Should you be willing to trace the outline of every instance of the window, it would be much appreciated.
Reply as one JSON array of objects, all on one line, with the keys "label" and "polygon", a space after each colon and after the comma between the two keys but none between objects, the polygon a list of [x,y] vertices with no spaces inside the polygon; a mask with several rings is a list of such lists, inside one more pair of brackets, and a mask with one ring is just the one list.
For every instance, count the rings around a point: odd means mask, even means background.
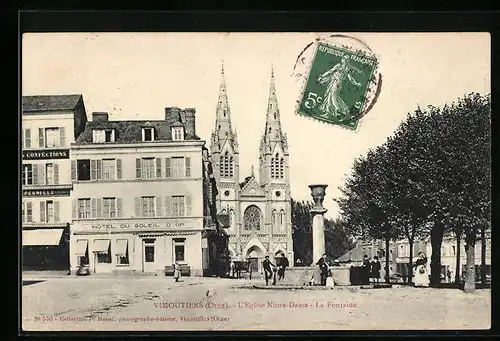
[{"label": "window", "polygon": [[142,217],[154,217],[155,215],[155,207],[154,205],[155,197],[141,197]]},{"label": "window", "polygon": [[142,178],[144,179],[148,179],[155,178],[155,159],[153,158],[143,158],[142,161]]},{"label": "window", "polygon": [[247,230],[260,230],[261,228],[262,213],[261,211],[257,206],[251,205],[245,210],[243,218],[244,222],[244,229]]},{"label": "window", "polygon": [[154,250],[155,248],[154,244],[148,245],[147,244],[144,246],[145,258],[145,262],[150,263],[150,262],[154,262],[155,260],[154,258],[155,254]]},{"label": "window", "polygon": [[117,216],[116,211],[116,199],[114,198],[103,198],[103,209],[102,214],[103,212],[103,218],[113,218]]},{"label": "window", "polygon": [[180,217],[185,216],[185,197],[183,196],[172,196],[172,216],[176,217]]},{"label": "window", "polygon": [[54,183],[54,166],[52,163],[48,163],[47,165],[46,163],[46,184],[49,185],[53,185]]},{"label": "window", "polygon": [[91,216],[91,202],[90,198],[87,198],[83,199],[78,199],[78,218],[81,219],[89,219]]},{"label": "window", "polygon": [[224,177],[233,177],[233,173],[234,167],[233,157],[231,155],[230,156],[228,151],[226,151],[221,157],[220,162],[220,166],[221,176]]},{"label": "window", "polygon": [[128,243],[128,240],[124,239],[118,239],[116,242],[116,252],[117,262],[116,260],[117,265],[129,265]]},{"label": "window", "polygon": [[185,162],[184,157],[172,157],[171,159],[171,163],[172,177],[175,178],[180,178],[184,177],[185,172],[184,168]]},{"label": "window", "polygon": [[24,129],[23,133],[24,135],[24,142],[23,146],[26,148],[31,148],[31,129]]},{"label": "window", "polygon": [[46,212],[47,222],[53,222],[55,221],[54,210],[54,202],[52,201],[46,201]]},{"label": "window", "polygon": [[281,156],[277,153],[271,160],[271,177],[273,178],[280,179],[284,178],[284,159],[280,157]]},{"label": "window", "polygon": [[180,141],[184,140],[184,128],[182,127],[176,127],[172,128],[172,140],[175,141]]},{"label": "window", "polygon": [[180,238],[177,238],[173,240],[174,260],[174,262],[184,262],[185,260],[185,240]]},{"label": "window", "polygon": [[93,130],[93,142],[96,143],[115,142],[115,134],[114,129],[101,129],[99,130]]},{"label": "window", "polygon": [[60,135],[59,128],[46,128],[45,131],[45,146],[50,148],[51,147],[59,147],[60,145]]},{"label": "window", "polygon": [[109,249],[107,253],[97,253],[97,263],[111,263],[111,255],[109,251]]},{"label": "window", "polygon": [[102,162],[102,180],[114,180],[115,178],[115,159],[103,159]]},{"label": "window", "polygon": [[30,164],[23,164],[22,167],[22,185],[32,185],[33,183],[33,166]]},{"label": "window", "polygon": [[230,226],[230,228],[234,228],[236,223],[235,219],[235,215],[234,210],[231,209],[230,212],[229,216],[230,220],[229,222]]},{"label": "window", "polygon": [[154,128],[143,128],[142,131],[142,140],[146,142],[149,141],[154,141]]},{"label": "window", "polygon": [[90,180],[90,160],[77,160],[77,164],[78,180],[81,181],[85,181]]},{"label": "window", "polygon": [[280,213],[280,230],[283,230],[285,226],[285,214],[284,210],[281,210]]}]

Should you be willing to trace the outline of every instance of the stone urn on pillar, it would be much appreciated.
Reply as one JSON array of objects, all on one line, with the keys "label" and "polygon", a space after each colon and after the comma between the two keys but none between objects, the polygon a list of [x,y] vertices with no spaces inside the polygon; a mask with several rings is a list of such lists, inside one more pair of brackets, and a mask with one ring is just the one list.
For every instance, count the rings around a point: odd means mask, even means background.
[{"label": "stone urn on pillar", "polygon": [[311,210],[312,220],[312,228],[313,250],[313,263],[316,263],[322,256],[325,252],[324,225],[324,214],[328,211],[322,206],[325,195],[325,190],[328,185],[322,184],[315,184],[307,186],[311,189],[311,195],[314,201],[314,204]]}]

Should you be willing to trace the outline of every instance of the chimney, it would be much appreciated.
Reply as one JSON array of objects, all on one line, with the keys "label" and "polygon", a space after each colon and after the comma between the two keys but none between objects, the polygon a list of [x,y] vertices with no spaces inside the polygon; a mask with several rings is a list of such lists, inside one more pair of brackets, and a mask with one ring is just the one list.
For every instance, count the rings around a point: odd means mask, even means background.
[{"label": "chimney", "polygon": [[191,136],[195,136],[196,135],[195,124],[195,115],[196,111],[195,108],[186,108],[185,111],[185,120],[184,124],[185,124],[186,133]]},{"label": "chimney", "polygon": [[92,115],[92,120],[95,122],[104,122],[108,121],[109,117],[108,113],[106,112],[93,112]]}]

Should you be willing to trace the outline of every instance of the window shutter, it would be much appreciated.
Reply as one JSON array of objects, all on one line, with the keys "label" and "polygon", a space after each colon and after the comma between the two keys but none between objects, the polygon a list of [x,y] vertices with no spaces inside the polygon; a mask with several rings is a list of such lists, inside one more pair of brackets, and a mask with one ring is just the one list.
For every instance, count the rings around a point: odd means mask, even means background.
[{"label": "window shutter", "polygon": [[37,185],[38,183],[38,165],[36,164],[32,164],[32,181],[33,185]]},{"label": "window shutter", "polygon": [[161,217],[163,215],[162,210],[162,198],[159,196],[157,196],[156,199],[156,215],[157,217]]},{"label": "window shutter", "polygon": [[33,213],[32,208],[32,202],[27,202],[26,204],[26,208],[27,222],[31,222],[33,221],[32,217]]},{"label": "window shutter", "polygon": [[187,177],[191,177],[191,159],[190,157],[186,157],[185,160],[185,176]]},{"label": "window shutter", "polygon": [[160,158],[156,158],[156,177],[158,178],[162,178],[162,159]]},{"label": "window shutter", "polygon": [[96,198],[92,198],[91,201],[91,216],[92,218],[96,218],[97,216],[97,211]]},{"label": "window shutter", "polygon": [[116,175],[117,179],[121,179],[122,177],[122,160],[120,159],[116,159]]},{"label": "window shutter", "polygon": [[90,161],[91,175],[91,180],[96,180],[97,178],[97,171],[96,160],[92,160]]},{"label": "window shutter", "polygon": [[141,161],[143,161],[139,158],[136,158],[136,178],[138,179],[142,178],[142,165]]},{"label": "window shutter", "polygon": [[186,206],[186,216],[191,216],[192,212],[191,196],[189,195],[188,194],[185,198]]},{"label": "window shutter", "polygon": [[171,198],[170,196],[166,196],[165,199],[165,216],[170,217],[172,214],[171,202]]},{"label": "window shutter", "polygon": [[118,217],[122,217],[122,198],[117,198],[116,201],[116,216]]},{"label": "window shutter", "polygon": [[141,206],[141,197],[135,197],[135,216],[137,217],[141,217],[142,215],[141,216],[142,211]]},{"label": "window shutter", "polygon": [[171,178],[171,158],[166,158],[165,161],[165,170],[166,172],[165,177],[167,178]]},{"label": "window shutter", "polygon": [[59,184],[59,165],[56,163],[54,163],[53,166],[53,172],[54,180],[54,184]]},{"label": "window shutter", "polygon": [[75,160],[71,160],[71,179],[72,181],[76,181],[77,177],[77,161]]},{"label": "window shutter", "polygon": [[77,219],[77,201],[78,200],[74,199],[71,201],[72,207],[72,219]]},{"label": "window shutter", "polygon": [[39,128],[39,147],[41,148],[45,148],[44,130],[44,128]]},{"label": "window shutter", "polygon": [[61,127],[59,128],[60,136],[60,146],[63,147],[66,145],[65,127]]},{"label": "window shutter", "polygon": [[39,164],[38,167],[38,184],[44,184],[46,183],[45,174],[45,169],[46,165],[44,164]]},{"label": "window shutter", "polygon": [[96,178],[97,180],[101,180],[102,178],[102,160],[96,160],[97,169],[96,172]]},{"label": "window shutter", "polygon": [[40,204],[40,221],[42,222],[46,222],[46,205],[45,201],[41,201]]},{"label": "window shutter", "polygon": [[102,200],[101,198],[97,198],[96,201],[96,218],[101,218],[102,216]]},{"label": "window shutter", "polygon": [[26,129],[25,132],[25,147],[27,148],[31,148],[31,129]]},{"label": "window shutter", "polygon": [[59,222],[60,220],[60,208],[59,201],[55,201],[53,202],[54,206],[54,220],[55,222]]}]

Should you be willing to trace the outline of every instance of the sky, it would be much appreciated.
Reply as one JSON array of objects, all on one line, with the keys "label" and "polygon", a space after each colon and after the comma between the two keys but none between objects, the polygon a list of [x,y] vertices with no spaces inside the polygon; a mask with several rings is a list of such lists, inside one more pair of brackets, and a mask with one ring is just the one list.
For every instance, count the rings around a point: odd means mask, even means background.
[{"label": "sky", "polygon": [[82,94],[89,120],[93,111],[108,111],[111,120],[160,120],[164,118],[164,108],[171,106],[196,108],[196,133],[209,144],[210,135],[214,127],[220,80],[221,64],[223,60],[233,127],[237,129],[240,155],[240,180],[249,175],[253,164],[257,175],[260,138],[264,129],[271,70],[273,64],[282,128],[288,138],[290,159],[291,197],[297,200],[312,200],[308,185],[319,183],[328,185],[323,205],[328,209],[327,216],[336,218],[339,209],[333,199],[340,195],[339,186],[343,186],[355,159],[366,154],[368,150],[382,144],[397,128],[410,111],[430,105],[441,106],[471,92],[490,93],[490,34],[479,33],[343,33],[364,41],[377,56],[383,81],[380,96],[371,111],[363,117],[356,132],[302,117],[295,113],[296,102],[299,98],[304,79],[293,76],[296,59],[303,49],[317,37],[327,36],[333,33],[32,33],[22,35],[22,95]]}]

